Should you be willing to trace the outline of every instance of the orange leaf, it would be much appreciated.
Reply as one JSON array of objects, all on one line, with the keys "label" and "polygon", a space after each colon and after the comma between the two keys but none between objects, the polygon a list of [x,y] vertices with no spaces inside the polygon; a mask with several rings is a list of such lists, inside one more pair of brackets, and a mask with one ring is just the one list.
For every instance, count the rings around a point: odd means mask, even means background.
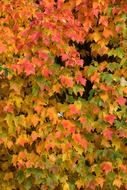
[{"label": "orange leaf", "polygon": [[62,76],[60,77],[61,83],[61,84],[71,88],[73,87],[73,81],[71,77],[66,76]]},{"label": "orange leaf", "polygon": [[124,93],[127,94],[127,87],[124,87],[123,90]]},{"label": "orange leaf", "polygon": [[99,177],[95,179],[97,180],[96,181],[98,185],[100,185],[101,188],[103,188],[104,182],[105,181],[104,178],[100,177]]},{"label": "orange leaf", "polygon": [[5,180],[7,181],[13,178],[13,173],[11,172],[9,172],[5,174],[4,179]]},{"label": "orange leaf", "polygon": [[4,53],[6,51],[6,47],[1,41],[0,43],[0,53]]},{"label": "orange leaf", "polygon": [[24,146],[27,142],[27,141],[26,137],[22,136],[20,136],[17,140],[17,144],[19,144],[19,145],[24,147]]},{"label": "orange leaf", "polygon": [[105,38],[110,38],[108,37],[113,36],[113,32],[109,29],[104,28],[103,35]]}]

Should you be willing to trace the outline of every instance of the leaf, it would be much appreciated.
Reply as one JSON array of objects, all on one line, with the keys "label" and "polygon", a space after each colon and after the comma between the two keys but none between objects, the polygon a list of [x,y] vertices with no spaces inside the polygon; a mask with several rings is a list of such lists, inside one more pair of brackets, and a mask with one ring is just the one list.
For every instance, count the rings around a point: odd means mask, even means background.
[{"label": "leaf", "polygon": [[120,178],[116,178],[113,182],[113,185],[119,188],[122,186],[122,182]]},{"label": "leaf", "polygon": [[114,35],[113,34],[113,33],[111,29],[104,28],[103,35],[106,39]]},{"label": "leaf", "polygon": [[83,137],[81,137],[81,135],[77,133],[78,134],[73,134],[72,137],[74,141],[78,143],[85,149],[87,149],[88,145],[88,141]]},{"label": "leaf", "polygon": [[103,162],[101,165],[101,169],[107,174],[112,171],[113,167],[112,168],[112,163],[110,162]]},{"label": "leaf", "polygon": [[26,190],[30,190],[32,186],[32,177],[30,175],[30,177],[26,179],[25,186]]},{"label": "leaf", "polygon": [[108,18],[107,18],[104,16],[100,16],[99,23],[100,24],[101,24],[106,27],[108,26]]},{"label": "leaf", "polygon": [[23,171],[21,170],[19,170],[17,174],[17,179],[20,185],[24,180],[25,178]]},{"label": "leaf", "polygon": [[109,140],[113,139],[112,138],[113,133],[112,129],[108,128],[103,131],[103,136]]},{"label": "leaf", "polygon": [[69,114],[72,115],[76,114],[80,114],[80,108],[79,108],[74,104],[70,104],[69,107]]},{"label": "leaf", "polygon": [[26,137],[27,136],[19,136],[19,138],[17,140],[17,144],[23,147],[24,147],[24,146],[28,141]]},{"label": "leaf", "polygon": [[32,62],[31,64],[29,60],[23,60],[23,61],[22,65],[26,74],[26,76],[28,76],[32,74],[35,74],[35,69],[33,65],[32,66]]},{"label": "leaf", "polygon": [[71,88],[73,87],[73,79],[71,77],[65,76],[62,75],[60,78],[61,84],[64,86]]},{"label": "leaf", "polygon": [[102,189],[105,181],[106,180],[102,177],[98,177],[96,178],[96,182],[99,186],[100,184],[100,186]]},{"label": "leaf", "polygon": [[96,83],[94,82],[99,83],[100,79],[100,76],[98,72],[94,72],[91,77],[91,82],[93,82]]},{"label": "leaf", "polygon": [[76,129],[74,124],[72,123],[68,120],[63,120],[62,123],[63,127],[68,130],[69,133],[74,133]]},{"label": "leaf", "polygon": [[69,184],[66,182],[63,186],[63,190],[70,190]]},{"label": "leaf", "polygon": [[76,184],[77,188],[80,189],[82,187],[84,187],[84,181],[80,179],[78,180],[77,180],[75,184]]},{"label": "leaf", "polygon": [[127,87],[127,82],[124,77],[121,77],[120,82],[121,86],[125,87],[126,85]]},{"label": "leaf", "polygon": [[80,73],[79,71],[76,75],[75,81],[76,79],[77,84],[80,84],[84,86],[86,85],[86,79],[82,77],[81,71]]},{"label": "leaf", "polygon": [[117,103],[122,106],[123,105],[125,105],[126,101],[126,99],[122,97],[118,97],[120,98],[117,98]]},{"label": "leaf", "polygon": [[112,125],[113,125],[114,121],[116,118],[116,116],[114,115],[106,115],[105,117],[105,121],[106,121]]},{"label": "leaf", "polygon": [[6,52],[7,49],[5,45],[1,42],[0,43],[0,54]]},{"label": "leaf", "polygon": [[13,179],[13,173],[11,172],[9,172],[5,174],[4,179],[4,180],[9,181],[11,179]]},{"label": "leaf", "polygon": [[101,40],[101,36],[99,32],[95,32],[92,34],[92,38],[95,42],[99,42],[97,41]]}]

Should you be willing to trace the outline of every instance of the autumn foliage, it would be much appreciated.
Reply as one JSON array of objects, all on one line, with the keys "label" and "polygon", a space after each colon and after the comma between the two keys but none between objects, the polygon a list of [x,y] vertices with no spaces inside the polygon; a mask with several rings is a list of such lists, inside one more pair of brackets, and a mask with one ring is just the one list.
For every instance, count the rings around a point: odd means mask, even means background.
[{"label": "autumn foliage", "polygon": [[106,190],[127,189],[127,78],[127,4],[126,0],[40,0],[1,0],[0,3],[0,190],[84,190],[99,189]]}]

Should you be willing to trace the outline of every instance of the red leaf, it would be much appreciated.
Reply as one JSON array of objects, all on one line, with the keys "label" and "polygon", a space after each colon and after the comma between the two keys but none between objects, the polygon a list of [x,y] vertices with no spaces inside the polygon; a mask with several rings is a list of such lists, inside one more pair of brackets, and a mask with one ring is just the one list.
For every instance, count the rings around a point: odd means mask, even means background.
[{"label": "red leaf", "polygon": [[60,77],[61,83],[62,85],[72,88],[73,86],[73,79],[70,77],[66,76],[62,76]]},{"label": "red leaf", "polygon": [[63,134],[59,131],[58,130],[55,134],[55,137],[58,139],[60,139],[62,135]]},{"label": "red leaf", "polygon": [[13,105],[9,104],[5,106],[4,109],[5,112],[12,113],[14,112]]},{"label": "red leaf", "polygon": [[107,115],[105,118],[106,121],[112,125],[113,124],[115,119],[116,119],[116,116],[114,115]]},{"label": "red leaf", "polygon": [[88,141],[84,138],[82,138],[80,134],[73,134],[73,136],[72,137],[74,141],[78,143],[85,149],[88,147]]},{"label": "red leaf", "polygon": [[68,120],[63,120],[62,123],[63,127],[68,130],[69,133],[74,133],[76,129],[74,124],[72,123]]},{"label": "red leaf", "polygon": [[24,71],[25,69],[26,76],[28,76],[32,74],[35,74],[35,69],[33,65],[32,66],[32,62],[31,64],[29,60],[24,60],[22,66],[23,64]]},{"label": "red leaf", "polygon": [[53,42],[55,42],[59,43],[60,41],[60,35],[58,34],[54,35],[56,34],[53,34],[52,39]]},{"label": "red leaf", "polygon": [[47,68],[42,68],[42,75],[47,78],[52,74],[52,71]]},{"label": "red leaf", "polygon": [[85,124],[87,120],[85,119],[87,118],[81,117],[79,119],[82,124]]},{"label": "red leaf", "polygon": [[120,105],[125,105],[126,101],[126,99],[122,97],[120,97],[117,99],[117,103]]},{"label": "red leaf", "polygon": [[101,24],[105,26],[106,28],[108,25],[108,20],[105,16],[101,16],[99,22],[99,24]]},{"label": "red leaf", "polygon": [[78,72],[75,79],[77,83],[78,84],[82,84],[84,87],[86,84],[86,79],[81,76],[83,75],[79,72]]},{"label": "red leaf", "polygon": [[101,168],[106,174],[112,171],[112,163],[110,162],[104,162],[101,164]]},{"label": "red leaf", "polygon": [[33,33],[30,37],[30,39],[33,41],[31,42],[37,43],[37,41],[41,35],[39,31],[38,33],[37,31]]},{"label": "red leaf", "polygon": [[86,139],[82,138],[80,143],[83,148],[86,149],[88,146],[88,141]]},{"label": "red leaf", "polygon": [[66,61],[69,57],[68,54],[62,54],[62,61]]},{"label": "red leaf", "polygon": [[48,54],[44,52],[40,51],[37,53],[39,54],[39,58],[44,59],[46,62],[48,59]]},{"label": "red leaf", "polygon": [[108,130],[108,128],[103,131],[103,136],[109,140],[113,139],[112,138],[113,132],[110,128]]},{"label": "red leaf", "polygon": [[77,59],[76,61],[76,65],[81,66],[83,66],[84,61],[80,59]]},{"label": "red leaf", "polygon": [[69,109],[70,111],[69,112],[71,115],[76,114],[80,114],[80,109],[77,108],[76,105],[72,104],[70,106],[69,104]]}]

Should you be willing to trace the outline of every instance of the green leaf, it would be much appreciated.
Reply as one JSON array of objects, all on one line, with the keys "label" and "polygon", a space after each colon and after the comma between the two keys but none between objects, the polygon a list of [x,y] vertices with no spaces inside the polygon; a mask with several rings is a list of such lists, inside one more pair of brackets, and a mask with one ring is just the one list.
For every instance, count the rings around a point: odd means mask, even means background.
[{"label": "green leaf", "polygon": [[32,177],[31,176],[27,178],[25,184],[25,186],[26,190],[27,190],[31,189],[32,185]]},{"label": "green leaf", "polygon": [[32,89],[32,95],[35,97],[37,97],[40,89],[39,86],[33,86]]},{"label": "green leaf", "polygon": [[97,68],[91,65],[88,69],[87,73],[89,77],[90,76],[95,72],[96,69]]},{"label": "green leaf", "polygon": [[116,49],[117,55],[118,57],[122,59],[124,56],[125,55],[123,49],[122,51],[122,47],[121,49],[120,47]]},{"label": "green leaf", "polygon": [[24,181],[25,177],[23,171],[21,170],[19,170],[17,174],[17,179],[20,184]]},{"label": "green leaf", "polygon": [[73,104],[75,100],[74,100],[73,96],[68,96],[68,102],[72,104],[72,102]]},{"label": "green leaf", "polygon": [[80,85],[75,85],[73,88],[73,90],[76,96],[78,92],[82,91],[83,92],[84,91],[84,87]]}]

